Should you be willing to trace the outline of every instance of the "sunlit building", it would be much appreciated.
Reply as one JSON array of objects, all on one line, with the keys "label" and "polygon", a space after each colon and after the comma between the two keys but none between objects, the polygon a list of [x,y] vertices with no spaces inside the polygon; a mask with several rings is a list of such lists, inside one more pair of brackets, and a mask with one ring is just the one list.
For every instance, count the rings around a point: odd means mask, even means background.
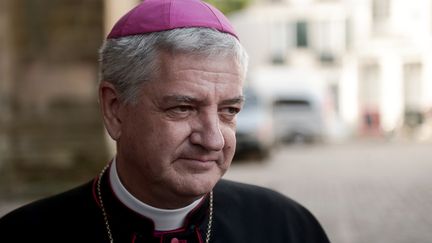
[{"label": "sunlit building", "polygon": [[[229,16],[239,33],[241,41],[251,55],[250,72],[247,80],[264,86],[283,80],[289,90],[297,82],[306,89],[311,88],[321,103],[330,136],[358,135],[363,136],[408,135],[424,139],[429,137],[426,124],[430,121],[432,101],[432,1],[425,0],[255,0],[248,8]],[[104,161],[112,149],[106,149],[103,129],[97,109],[96,99],[97,79],[97,50],[104,36],[118,18],[140,0],[105,0],[77,1],[47,1],[1,0],[0,6],[0,50],[0,168],[8,163],[30,168],[45,164],[67,169],[79,161]]]},{"label": "sunlit building", "polygon": [[302,70],[306,73],[312,72],[321,77],[324,87],[325,104],[333,129],[346,131],[351,135],[367,136],[414,135],[419,132],[423,139],[427,134],[425,129],[432,102],[432,2],[427,0],[400,1],[392,0],[260,0],[247,9],[230,17],[239,31],[242,43],[246,46],[251,57],[250,75],[252,78],[263,70],[273,69]]}]

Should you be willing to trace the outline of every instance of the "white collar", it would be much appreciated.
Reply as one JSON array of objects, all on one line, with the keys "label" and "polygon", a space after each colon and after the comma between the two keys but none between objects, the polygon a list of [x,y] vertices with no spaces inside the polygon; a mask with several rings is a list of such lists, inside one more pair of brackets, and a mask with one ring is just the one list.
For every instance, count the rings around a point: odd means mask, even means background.
[{"label": "white collar", "polygon": [[185,207],[171,210],[156,208],[144,203],[132,195],[124,186],[119,178],[116,166],[116,160],[114,159],[110,168],[109,175],[110,179],[110,183],[114,193],[122,203],[135,212],[153,220],[155,227],[155,231],[165,231],[174,230],[179,228],[183,226],[184,221],[188,213],[194,209],[201,201],[204,198],[202,197],[191,204]]}]

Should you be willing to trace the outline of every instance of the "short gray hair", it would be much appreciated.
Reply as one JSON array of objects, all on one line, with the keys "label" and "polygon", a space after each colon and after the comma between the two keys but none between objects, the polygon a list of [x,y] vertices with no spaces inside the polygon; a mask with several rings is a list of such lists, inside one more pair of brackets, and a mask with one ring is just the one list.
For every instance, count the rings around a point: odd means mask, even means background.
[{"label": "short gray hair", "polygon": [[245,76],[247,71],[248,57],[247,53],[237,39],[231,35],[208,28],[182,28],[146,34],[129,36],[112,39],[107,39],[103,44],[100,50],[100,79],[112,83],[120,94],[120,98],[125,102],[132,103],[136,102],[138,93],[142,82],[148,81],[155,77],[160,68],[159,57],[160,51],[166,51],[173,54],[182,53],[203,56],[232,56],[237,60]]}]

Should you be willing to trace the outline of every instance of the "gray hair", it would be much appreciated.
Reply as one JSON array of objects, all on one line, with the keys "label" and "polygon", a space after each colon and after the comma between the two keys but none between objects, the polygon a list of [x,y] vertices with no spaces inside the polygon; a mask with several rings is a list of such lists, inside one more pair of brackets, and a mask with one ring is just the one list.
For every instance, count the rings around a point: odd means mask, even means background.
[{"label": "gray hair", "polygon": [[232,56],[237,60],[245,76],[247,71],[248,57],[247,53],[237,39],[231,35],[207,28],[183,28],[145,34],[129,36],[106,40],[103,44],[100,50],[100,79],[112,83],[119,93],[120,97],[124,102],[135,103],[137,99],[138,93],[142,82],[148,81],[154,78],[158,74],[160,69],[159,56],[160,51],[166,51],[173,54],[184,53],[202,56]]}]

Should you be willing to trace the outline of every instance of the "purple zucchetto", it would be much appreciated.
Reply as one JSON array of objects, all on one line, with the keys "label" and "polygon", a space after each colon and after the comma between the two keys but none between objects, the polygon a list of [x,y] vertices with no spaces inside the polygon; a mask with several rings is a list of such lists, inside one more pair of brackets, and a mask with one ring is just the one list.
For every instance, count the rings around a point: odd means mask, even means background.
[{"label": "purple zucchetto", "polygon": [[226,17],[216,8],[206,3],[199,0],[145,0],[131,10],[116,23],[107,38],[107,39],[154,32],[169,30],[178,28],[195,27],[200,27],[213,28],[232,35],[238,39],[237,35]]}]

